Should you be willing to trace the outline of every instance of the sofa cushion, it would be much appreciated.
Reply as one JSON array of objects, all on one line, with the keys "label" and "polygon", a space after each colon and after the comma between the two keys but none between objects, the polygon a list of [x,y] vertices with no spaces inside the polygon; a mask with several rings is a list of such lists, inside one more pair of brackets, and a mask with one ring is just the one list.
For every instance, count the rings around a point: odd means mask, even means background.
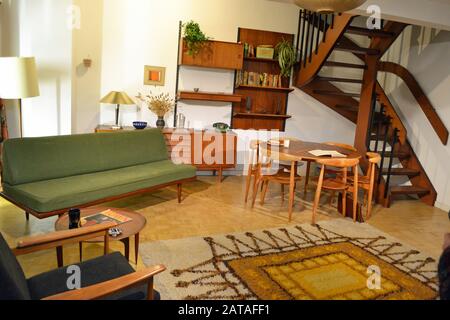
[{"label": "sofa cushion", "polygon": [[[78,264],[81,272],[81,287],[83,288],[114,279],[133,273],[134,270],[120,253],[115,253],[94,259]],[[39,275],[28,280],[28,284],[30,291],[32,300],[39,300],[68,291],[67,281],[71,274],[67,274],[67,266]],[[134,288],[131,288],[107,297],[107,300],[144,300],[147,296],[147,289],[145,284]],[[159,294],[156,293],[154,298],[159,299]]]},{"label": "sofa cushion", "polygon": [[168,160],[168,153],[163,134],[157,128],[148,130],[124,132],[93,134],[52,137],[16,139],[7,140],[4,144],[3,161],[3,182],[12,186],[35,182],[110,170],[164,160]]},{"label": "sofa cushion", "polygon": [[4,183],[4,193],[29,208],[39,213],[51,212],[58,210],[80,206],[97,200],[129,193],[135,191],[173,182],[180,180],[192,178],[196,176],[196,168],[188,165],[175,165],[171,161],[167,160],[113,170],[76,176],[31,183],[17,186],[11,186]]},{"label": "sofa cushion", "polygon": [[30,294],[25,276],[17,260],[7,243],[0,233],[0,301],[5,300],[30,300]]}]

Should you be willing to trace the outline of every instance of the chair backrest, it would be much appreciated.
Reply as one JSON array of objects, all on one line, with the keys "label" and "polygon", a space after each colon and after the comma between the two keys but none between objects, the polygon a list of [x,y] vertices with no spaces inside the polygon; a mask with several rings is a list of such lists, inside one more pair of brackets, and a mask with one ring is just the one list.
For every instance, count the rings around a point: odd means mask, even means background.
[{"label": "chair backrest", "polygon": [[350,159],[346,158],[325,158],[323,159],[319,159],[318,158],[317,163],[325,166],[330,166],[338,168],[351,168],[356,166],[359,164],[360,160],[355,158]]},{"label": "chair backrest", "polygon": [[27,282],[24,273],[15,256],[3,237],[0,232],[0,300],[30,300],[31,298]]},{"label": "chair backrest", "polygon": [[357,152],[357,149],[354,147],[350,145],[336,142],[327,142],[326,145],[333,146],[345,149],[353,152]]},{"label": "chair backrest", "polygon": [[366,177],[371,178],[376,172],[376,167],[381,161],[381,155],[377,153],[369,152],[365,154],[369,162],[369,166],[367,172]]}]

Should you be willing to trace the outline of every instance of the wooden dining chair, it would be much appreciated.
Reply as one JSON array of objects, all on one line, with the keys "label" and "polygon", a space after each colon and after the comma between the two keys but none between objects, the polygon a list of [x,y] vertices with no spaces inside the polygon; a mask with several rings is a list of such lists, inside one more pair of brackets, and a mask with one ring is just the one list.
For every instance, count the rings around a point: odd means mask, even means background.
[{"label": "wooden dining chair", "polygon": [[[258,164],[262,161],[264,157],[262,157],[260,150],[260,144],[263,142],[260,140],[252,140],[250,143],[249,161],[249,165],[248,169],[246,182],[245,203],[248,203],[248,199],[250,194],[250,189],[253,185],[253,190],[256,186],[258,169]],[[300,141],[296,138],[288,137],[280,137],[270,140],[275,140],[281,142],[283,142],[287,140],[292,141]],[[280,161],[279,165],[286,170],[290,171],[291,167],[291,162]],[[268,162],[262,164],[267,166]]]},{"label": "wooden dining chair", "polygon": [[[257,180],[256,185],[254,188],[252,203],[252,208],[254,208],[259,188],[262,187],[261,198],[261,205],[264,205],[267,193],[270,183],[276,183],[281,185],[282,200],[284,203],[285,195],[285,186],[289,185],[289,222],[291,222],[293,213],[295,193],[297,183],[301,181],[302,177],[298,173],[298,163],[302,160],[295,157],[295,159],[280,153],[273,152],[269,152],[268,157],[269,161],[269,165],[265,167],[262,163],[258,165]],[[288,171],[284,166],[274,166],[275,161],[284,162],[290,162],[291,165]]]},{"label": "wooden dining chair", "polygon": [[[349,151],[352,152],[357,152],[357,149],[350,145],[337,142],[326,142],[325,145],[331,146],[344,149]],[[314,161],[307,161],[307,165],[305,181],[304,190],[305,197],[307,193],[310,180],[311,172],[311,165]],[[335,169],[330,168],[327,168],[325,175],[336,174],[340,172],[334,168]]]},{"label": "wooden dining chair", "polygon": [[[359,176],[358,171],[359,159],[353,159],[341,158],[335,159],[320,159],[316,162],[321,165],[321,170],[319,178],[314,202],[312,220],[313,226],[316,222],[317,212],[321,196],[322,190],[327,190],[333,192],[341,192],[343,196],[343,215],[346,216],[346,204],[347,194],[352,187],[353,192],[353,218],[356,223],[357,217],[358,193],[358,180]],[[342,169],[342,176],[338,176],[335,178],[326,178],[325,176],[327,167],[339,168]],[[348,179],[348,172],[351,168],[353,172],[353,187],[351,182]]]},{"label": "wooden dining chair", "polygon": [[[377,171],[377,167],[381,161],[381,156],[377,153],[368,152],[366,155],[369,163],[368,171],[367,171],[366,175],[360,175],[358,178],[358,188],[364,189],[364,205],[367,205],[367,212],[366,219],[370,219],[371,217],[374,193],[375,179]],[[349,180],[352,184],[354,182],[354,178],[349,176]]]}]

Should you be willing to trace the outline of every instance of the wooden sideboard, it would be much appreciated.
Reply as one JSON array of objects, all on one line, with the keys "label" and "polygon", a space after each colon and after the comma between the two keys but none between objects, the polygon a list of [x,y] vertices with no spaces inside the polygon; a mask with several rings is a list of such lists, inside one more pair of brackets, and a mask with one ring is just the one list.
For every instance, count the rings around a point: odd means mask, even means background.
[{"label": "wooden sideboard", "polygon": [[[223,181],[223,174],[224,170],[237,168],[237,135],[233,132],[222,133],[212,130],[174,129],[167,128],[162,131],[165,138],[169,153],[169,158],[176,163],[194,165],[198,171],[212,171],[215,175],[218,173],[220,183]],[[108,126],[99,126],[96,130],[97,133],[108,132],[119,132],[125,130],[136,130],[132,127],[125,127],[120,130],[115,130]]]}]

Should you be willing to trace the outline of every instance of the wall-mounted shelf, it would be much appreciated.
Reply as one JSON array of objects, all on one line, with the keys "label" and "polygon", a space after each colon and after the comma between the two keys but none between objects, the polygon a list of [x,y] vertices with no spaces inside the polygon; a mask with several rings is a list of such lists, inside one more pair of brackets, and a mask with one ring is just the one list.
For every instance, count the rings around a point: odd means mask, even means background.
[{"label": "wall-mounted shelf", "polygon": [[[289,94],[295,89],[289,87],[290,83],[290,79],[286,77],[281,77],[281,68],[277,59],[256,58],[253,51],[243,58],[243,67],[242,72],[237,73],[235,88],[235,93],[243,96],[243,103],[233,105],[232,129],[274,130],[285,131],[286,125],[286,121],[292,117],[287,114]],[[257,30],[243,28],[239,28],[238,39],[239,43],[248,44],[255,48],[264,45],[275,47],[284,40],[294,43],[294,35],[269,31]]]},{"label": "wall-mounted shelf", "polygon": [[275,59],[260,58],[252,57],[245,57],[244,59],[245,61],[256,62],[270,63],[274,63],[279,64],[279,60]]},{"label": "wall-mounted shelf", "polygon": [[247,118],[263,118],[282,119],[289,119],[293,117],[289,115],[265,114],[259,113],[236,113],[235,112],[234,117]]},{"label": "wall-mounted shelf", "polygon": [[192,66],[231,70],[241,70],[243,67],[244,44],[220,41],[206,41],[199,53],[194,56],[188,54],[188,49],[183,37],[181,39],[179,65]]},{"label": "wall-mounted shelf", "polygon": [[184,100],[197,101],[206,101],[236,103],[241,103],[243,96],[236,94],[217,93],[207,92],[180,91],[178,95],[178,101]]},{"label": "wall-mounted shelf", "polygon": [[240,85],[235,89],[239,89],[246,90],[244,89],[255,90],[262,90],[273,91],[277,91],[285,93],[289,93],[294,91],[296,89],[292,88],[273,87],[256,86],[244,85]]}]

